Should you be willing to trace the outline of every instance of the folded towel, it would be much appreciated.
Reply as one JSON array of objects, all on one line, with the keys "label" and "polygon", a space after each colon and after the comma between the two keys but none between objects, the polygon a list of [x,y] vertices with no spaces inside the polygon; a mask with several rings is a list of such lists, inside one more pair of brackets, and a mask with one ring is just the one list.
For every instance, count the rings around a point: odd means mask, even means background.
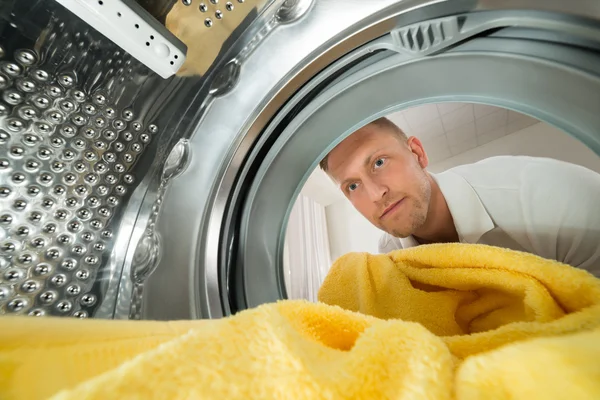
[{"label": "folded towel", "polygon": [[435,335],[443,337],[453,354],[461,359],[473,354],[493,349],[501,345],[523,339],[576,332],[600,326],[600,281],[585,271],[526,253],[482,245],[458,244],[438,244],[411,248],[392,252],[387,255],[372,255],[365,253],[349,253],[335,262],[319,291],[319,301],[382,319],[398,319],[420,323]]},{"label": "folded towel", "polygon": [[399,251],[386,257],[352,253],[336,262],[320,293],[325,302],[341,302],[343,307],[359,309],[389,318],[381,319],[329,305],[292,300],[266,305],[224,319],[174,322],[35,319],[24,317],[0,317],[0,399],[104,399],[108,398],[171,399],[465,399],[600,399],[600,281],[583,271],[525,254],[472,245],[444,245]]}]

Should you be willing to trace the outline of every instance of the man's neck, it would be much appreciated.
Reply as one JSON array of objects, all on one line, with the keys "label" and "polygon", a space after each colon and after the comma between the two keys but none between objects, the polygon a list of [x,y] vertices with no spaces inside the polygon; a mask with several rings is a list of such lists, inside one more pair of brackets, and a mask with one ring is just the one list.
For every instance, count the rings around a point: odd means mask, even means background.
[{"label": "man's neck", "polygon": [[431,186],[431,195],[428,213],[425,223],[420,228],[415,231],[413,235],[420,244],[458,242],[459,238],[451,213],[444,197],[436,181],[428,174]]}]

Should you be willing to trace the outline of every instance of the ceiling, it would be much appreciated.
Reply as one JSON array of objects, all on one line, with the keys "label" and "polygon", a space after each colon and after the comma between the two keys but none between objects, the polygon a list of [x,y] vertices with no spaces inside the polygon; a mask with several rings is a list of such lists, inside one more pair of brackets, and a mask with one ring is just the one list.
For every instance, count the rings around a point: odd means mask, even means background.
[{"label": "ceiling", "polygon": [[448,103],[428,104],[411,108],[389,115],[388,118],[398,125],[409,136],[415,136],[421,140],[428,155],[430,164],[433,164],[490,142],[508,134],[518,131],[539,122],[534,118],[502,108],[479,104],[452,102]]},{"label": "ceiling", "polygon": [[[430,165],[434,164],[488,143],[537,123],[537,119],[512,111],[497,107],[479,104],[452,102],[447,103],[429,104],[414,107],[388,115],[388,118],[398,125],[408,136],[415,136],[420,139],[427,153]],[[307,196],[326,206],[345,197],[333,183],[318,167],[312,174],[306,183],[302,192]]]}]

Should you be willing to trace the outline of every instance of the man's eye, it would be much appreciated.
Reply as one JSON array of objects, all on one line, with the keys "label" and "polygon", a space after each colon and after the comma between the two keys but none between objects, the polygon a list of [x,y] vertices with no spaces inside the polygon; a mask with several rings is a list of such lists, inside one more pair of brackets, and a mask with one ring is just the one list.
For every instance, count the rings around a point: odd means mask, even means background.
[{"label": "man's eye", "polygon": [[375,167],[378,168],[382,166],[383,166],[384,162],[384,159],[382,158],[378,159],[377,159],[374,164]]},{"label": "man's eye", "polygon": [[348,190],[350,191],[354,191],[359,186],[355,183],[353,183],[348,185]]}]

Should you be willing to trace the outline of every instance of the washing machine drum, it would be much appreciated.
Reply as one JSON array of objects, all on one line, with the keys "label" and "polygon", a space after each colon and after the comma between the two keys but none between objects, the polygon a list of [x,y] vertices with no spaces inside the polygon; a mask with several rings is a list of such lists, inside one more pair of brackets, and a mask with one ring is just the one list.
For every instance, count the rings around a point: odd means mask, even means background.
[{"label": "washing machine drum", "polygon": [[[217,318],[286,297],[282,268],[285,222],[300,188],[322,157],[346,136],[369,121],[407,107],[434,102],[474,102],[504,107],[529,115],[566,131],[600,155],[600,6],[595,0],[559,1],[517,0],[493,1],[373,0],[368,2],[326,1],[238,1],[225,4],[181,0],[206,28],[201,40],[222,40],[222,47],[198,76],[165,78],[140,57],[133,57],[124,45],[110,41],[60,1],[5,1],[0,8],[0,304],[1,313],[109,318]],[[173,2],[139,1],[162,22]],[[226,19],[244,7],[249,7],[236,24],[225,25]],[[187,43],[188,58],[198,56],[199,43]]]}]

